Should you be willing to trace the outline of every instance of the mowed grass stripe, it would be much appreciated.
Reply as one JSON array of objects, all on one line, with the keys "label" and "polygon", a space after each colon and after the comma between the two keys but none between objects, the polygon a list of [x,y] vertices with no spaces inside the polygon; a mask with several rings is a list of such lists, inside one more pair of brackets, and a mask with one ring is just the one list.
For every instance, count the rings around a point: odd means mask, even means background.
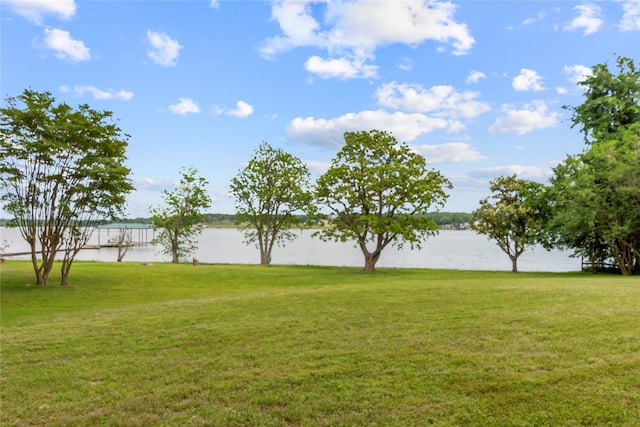
[{"label": "mowed grass stripe", "polygon": [[640,282],[635,278],[565,274],[479,272],[389,269],[366,275],[353,268],[298,266],[173,265],[160,263],[146,268],[134,263],[76,263],[72,276],[72,289],[25,287],[30,279],[29,263],[11,261],[2,267],[2,425],[534,425],[640,425],[640,353],[639,320]]}]

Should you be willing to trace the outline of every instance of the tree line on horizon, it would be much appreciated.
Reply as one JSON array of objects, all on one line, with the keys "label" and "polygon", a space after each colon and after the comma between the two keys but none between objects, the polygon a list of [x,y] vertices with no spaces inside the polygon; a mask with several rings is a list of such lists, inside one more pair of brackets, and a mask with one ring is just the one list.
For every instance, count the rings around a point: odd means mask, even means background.
[{"label": "tree line on horizon", "polygon": [[[623,275],[640,272],[640,72],[631,58],[617,57],[618,74],[613,74],[606,63],[593,66],[593,74],[581,82],[586,100],[580,106],[563,106],[572,113],[572,125],[583,134],[586,148],[582,153],[572,155],[553,169],[554,174],[548,186],[509,175],[491,180],[491,196],[481,200],[474,213],[434,213],[443,207],[453,184],[438,171],[428,167],[425,159],[383,129],[344,133],[344,144],[325,173],[312,183],[308,168],[300,159],[263,141],[247,165],[232,179],[230,189],[235,199],[236,215],[206,214],[212,203],[205,189],[208,183],[195,167],[181,168],[181,180],[172,191],[163,190],[163,204],[150,208],[150,220],[159,231],[157,241],[176,263],[186,258],[195,248],[195,237],[201,230],[194,225],[232,218],[244,230],[245,242],[259,248],[261,264],[270,265],[274,246],[283,246],[298,236],[291,230],[324,221],[328,225],[314,230],[314,236],[326,241],[354,241],[364,255],[364,271],[374,271],[383,250],[388,246],[420,248],[425,239],[436,234],[440,225],[457,217],[473,223],[471,228],[493,240],[510,258],[515,273],[519,256],[532,244],[569,249],[596,265],[611,259]],[[56,252],[63,251],[61,284],[65,285],[75,256],[88,240],[98,221],[124,217],[125,197],[134,189],[124,163],[128,137],[113,123],[112,113],[93,110],[86,104],[74,109],[66,104],[56,104],[52,94],[25,90],[21,96],[7,98],[7,107],[0,108],[0,199],[30,246],[37,285],[47,285]]]},{"label": "tree line on horizon", "polygon": [[[432,219],[438,226],[453,225],[459,225],[470,224],[472,216],[472,214],[467,212],[430,212],[425,215]],[[214,227],[217,226],[238,226],[237,214],[217,213],[203,213],[203,224]],[[97,223],[102,224],[106,224],[112,222],[127,224],[132,224],[136,223],[145,224],[153,224],[153,220],[151,216],[146,217],[137,217],[115,218],[106,220],[102,220]],[[0,218],[0,226],[11,226],[14,220],[7,218]],[[308,221],[307,215],[296,215],[300,221]]]}]

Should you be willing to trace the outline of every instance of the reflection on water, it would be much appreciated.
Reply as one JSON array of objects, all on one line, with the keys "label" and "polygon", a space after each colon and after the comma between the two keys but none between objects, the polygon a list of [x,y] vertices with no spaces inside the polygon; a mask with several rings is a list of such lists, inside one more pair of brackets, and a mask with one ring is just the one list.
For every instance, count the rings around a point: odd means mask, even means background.
[{"label": "reflection on water", "polygon": [[[495,243],[472,231],[441,230],[438,235],[426,240],[421,250],[411,250],[408,245],[400,251],[390,246],[384,250],[378,263],[377,267],[410,268],[434,268],[468,270],[511,270],[511,264],[507,255],[501,251]],[[365,264],[359,248],[349,243],[323,242],[316,238],[311,238],[311,231],[302,231],[298,239],[283,248],[275,247],[272,254],[274,264],[345,266],[361,267]],[[244,244],[242,232],[234,229],[205,229],[199,239],[199,247],[194,255],[203,263],[258,264],[260,259],[258,249]],[[569,258],[569,253],[556,250],[549,252],[539,247],[525,251],[518,262],[519,271],[540,271],[559,272],[580,270],[580,259]],[[148,245],[132,247],[126,255],[123,261],[148,262],[169,262],[171,257],[160,254],[160,247]],[[117,257],[117,248],[100,248],[81,251],[75,259],[79,260],[115,261]],[[29,249],[16,229],[0,228],[0,241],[5,239],[11,244],[5,251],[10,253],[25,251]],[[97,230],[92,237],[90,244],[98,244]],[[28,256],[20,256],[15,259],[28,259]],[[101,241],[106,241],[102,235]]]}]

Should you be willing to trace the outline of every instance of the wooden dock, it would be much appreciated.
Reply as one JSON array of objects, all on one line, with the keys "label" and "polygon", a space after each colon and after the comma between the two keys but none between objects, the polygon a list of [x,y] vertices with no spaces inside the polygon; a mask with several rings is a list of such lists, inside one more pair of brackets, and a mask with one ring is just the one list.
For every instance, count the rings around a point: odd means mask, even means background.
[{"label": "wooden dock", "polygon": [[[7,257],[18,256],[31,255],[31,251],[25,251],[21,252],[17,252],[5,253],[0,254],[0,257],[4,258]],[[99,249],[101,248],[97,245],[86,245],[81,248],[81,250],[92,249]],[[63,252],[66,250],[64,249],[60,249],[55,252]],[[39,251],[36,252],[39,253]]]}]

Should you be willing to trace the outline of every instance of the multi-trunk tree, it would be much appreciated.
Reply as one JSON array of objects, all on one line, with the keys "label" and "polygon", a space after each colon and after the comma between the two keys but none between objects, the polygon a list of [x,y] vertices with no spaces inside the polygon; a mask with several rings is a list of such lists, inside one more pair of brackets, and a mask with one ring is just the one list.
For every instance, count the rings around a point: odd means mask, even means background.
[{"label": "multi-trunk tree", "polygon": [[230,188],[236,200],[236,219],[243,228],[246,244],[256,244],[260,252],[260,264],[269,265],[272,259],[272,251],[275,245],[282,246],[298,237],[291,228],[304,226],[316,211],[311,192],[310,174],[306,165],[298,158],[280,149],[274,148],[265,142],[260,145],[245,168],[232,179]]},{"label": "multi-trunk tree", "polygon": [[365,260],[363,271],[373,272],[383,250],[391,244],[401,248],[405,242],[419,250],[423,239],[436,233],[438,228],[434,221],[425,215],[429,210],[442,206],[448,197],[444,190],[452,188],[451,183],[437,171],[428,169],[425,158],[414,152],[405,143],[400,143],[390,134],[383,131],[374,130],[357,132],[345,132],[345,143],[334,159],[328,171],[317,180],[316,202],[328,210],[331,224],[316,234],[324,240],[355,241],[362,252]]},{"label": "multi-trunk tree", "polygon": [[67,285],[70,270],[75,257],[89,239],[99,220],[122,216],[126,195],[133,190],[129,177],[130,170],[124,166],[128,137],[114,124],[111,112],[93,110],[87,104],[74,108],[65,103],[57,103],[51,93],[26,90],[20,96],[7,98],[7,106],[0,109],[0,191],[5,210],[11,214],[23,237],[29,244],[37,285],[47,285],[56,254],[62,251],[61,284]]}]

